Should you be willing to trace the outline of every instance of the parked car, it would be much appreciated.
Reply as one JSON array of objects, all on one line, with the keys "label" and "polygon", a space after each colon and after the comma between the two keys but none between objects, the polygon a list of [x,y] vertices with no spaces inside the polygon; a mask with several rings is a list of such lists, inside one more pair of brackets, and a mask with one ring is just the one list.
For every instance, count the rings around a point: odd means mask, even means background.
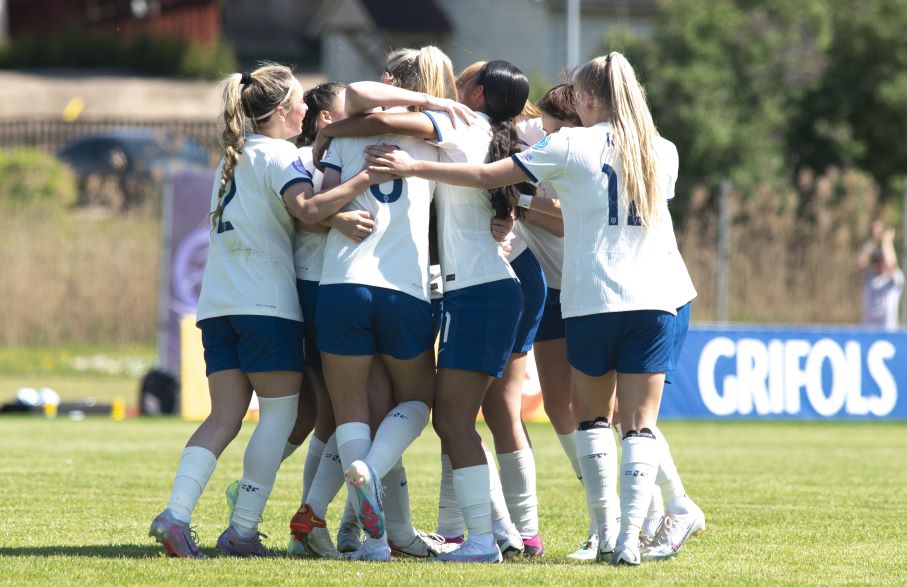
[{"label": "parked car", "polygon": [[163,186],[163,180],[168,170],[181,166],[210,166],[212,162],[210,153],[193,140],[157,130],[141,128],[114,129],[101,133],[78,138],[67,144],[58,152],[58,156],[73,168],[79,179],[79,205],[101,205],[127,210],[140,207],[153,199]]}]

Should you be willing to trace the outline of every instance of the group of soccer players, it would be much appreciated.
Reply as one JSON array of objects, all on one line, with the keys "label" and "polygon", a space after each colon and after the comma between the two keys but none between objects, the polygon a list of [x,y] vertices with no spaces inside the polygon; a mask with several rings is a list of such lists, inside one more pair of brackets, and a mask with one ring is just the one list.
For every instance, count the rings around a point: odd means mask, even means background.
[{"label": "group of soccer players", "polygon": [[[619,52],[594,59],[575,71],[571,84],[553,87],[536,106],[528,102],[529,80],[514,64],[500,60],[475,63],[455,77],[448,57],[436,47],[392,51],[380,82],[327,83],[304,92],[289,68],[272,64],[226,78],[223,94],[224,152],[212,193],[211,242],[198,310],[213,409],[183,450],[167,508],[154,519],[149,533],[173,556],[203,558],[189,521],[222,451],[237,435],[254,389],[259,399],[260,419],[244,453],[243,477],[228,488],[230,523],[216,542],[221,553],[234,556],[269,556],[257,527],[281,463],[309,437],[300,507],[290,522],[290,555],[387,561],[392,553],[455,562],[496,562],[516,556],[542,556],[533,451],[519,414],[527,351],[534,348],[546,411],[587,497],[589,536],[571,558],[633,565],[675,556],[688,537],[705,528],[704,514],[688,497],[656,421],[662,393],[684,339],[695,290],[677,248],[668,207],[679,165],[675,147],[658,135],[633,68]],[[428,424],[430,412],[442,449],[437,533],[417,532],[412,526],[403,454]],[[333,542],[325,522],[326,508],[346,483],[343,519]],[[494,439],[495,459],[474,426],[480,409]],[[615,431],[623,448],[619,464]]]}]

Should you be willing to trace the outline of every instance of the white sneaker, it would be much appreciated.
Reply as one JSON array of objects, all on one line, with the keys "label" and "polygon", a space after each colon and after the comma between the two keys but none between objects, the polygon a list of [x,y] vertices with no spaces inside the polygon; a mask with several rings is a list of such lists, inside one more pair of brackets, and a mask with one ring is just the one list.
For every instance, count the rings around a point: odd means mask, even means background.
[{"label": "white sneaker", "polygon": [[295,536],[291,536],[288,544],[287,551],[289,556],[303,558],[315,558],[319,556],[308,546],[294,537]]},{"label": "white sneaker", "polygon": [[663,516],[659,516],[645,519],[641,528],[641,538],[643,538],[650,543],[654,540],[657,530],[660,525]]},{"label": "white sneaker", "polygon": [[583,561],[592,561],[596,559],[599,543],[599,539],[597,534],[591,534],[586,541],[582,543],[579,549],[567,555],[568,559]]},{"label": "white sneaker", "polygon": [[307,533],[305,544],[319,557],[329,559],[338,559],[342,558],[339,552],[335,549],[330,537],[329,531],[325,528],[315,528]]},{"label": "white sneaker", "polygon": [[397,544],[390,540],[389,543],[393,554],[409,556],[419,558],[424,558],[453,550],[457,545],[448,545],[442,536],[435,534],[428,534],[417,531],[411,541],[404,545]]},{"label": "white sneaker", "polygon": [[688,514],[680,515],[665,514],[654,538],[642,552],[642,560],[663,560],[677,556],[679,552],[688,538],[704,530],[706,526],[704,512],[693,503],[692,507],[693,511]]},{"label": "white sneaker", "polygon": [[467,539],[455,549],[448,552],[438,554],[434,560],[444,562],[479,563],[500,563],[503,559],[501,551],[495,543],[490,548],[481,546],[475,542]]},{"label": "white sneaker", "polygon": [[353,552],[359,550],[361,543],[361,529],[358,524],[358,521],[343,521],[340,525],[337,534],[337,550],[342,553]]},{"label": "white sneaker", "polygon": [[515,526],[511,523],[510,527],[503,531],[494,531],[494,538],[501,553],[505,559],[511,559],[519,556],[523,554],[524,547],[522,538]]},{"label": "white sneaker", "polygon": [[370,561],[389,561],[391,558],[391,550],[386,540],[365,540],[361,545],[359,549],[353,552],[346,553],[344,556],[347,560]]},{"label": "white sneaker", "polygon": [[611,564],[615,566],[626,564],[634,566],[638,566],[641,561],[639,549],[639,539],[638,535],[621,535],[618,539],[611,557]]}]

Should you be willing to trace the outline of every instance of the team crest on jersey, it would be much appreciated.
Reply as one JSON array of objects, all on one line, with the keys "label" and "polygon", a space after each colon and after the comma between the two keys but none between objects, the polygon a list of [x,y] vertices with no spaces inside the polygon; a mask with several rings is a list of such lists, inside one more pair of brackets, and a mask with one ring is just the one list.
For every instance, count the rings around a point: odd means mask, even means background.
[{"label": "team crest on jersey", "polygon": [[536,144],[532,146],[532,149],[536,149],[540,150],[545,148],[550,142],[551,135],[549,134],[541,138]]},{"label": "team crest on jersey", "polygon": [[293,168],[304,175],[308,176],[309,174],[308,170],[305,167],[301,159],[302,158],[297,158],[292,164]]}]

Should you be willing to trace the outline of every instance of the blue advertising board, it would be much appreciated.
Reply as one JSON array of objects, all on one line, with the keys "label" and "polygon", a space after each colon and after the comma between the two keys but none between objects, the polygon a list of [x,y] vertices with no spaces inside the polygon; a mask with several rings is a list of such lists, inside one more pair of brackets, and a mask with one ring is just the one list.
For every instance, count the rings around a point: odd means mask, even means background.
[{"label": "blue advertising board", "polygon": [[732,327],[690,327],[671,385],[666,385],[660,413],[661,418],[734,419],[886,420],[907,419],[907,367],[907,331],[889,332],[851,328],[763,327],[736,325]]}]

